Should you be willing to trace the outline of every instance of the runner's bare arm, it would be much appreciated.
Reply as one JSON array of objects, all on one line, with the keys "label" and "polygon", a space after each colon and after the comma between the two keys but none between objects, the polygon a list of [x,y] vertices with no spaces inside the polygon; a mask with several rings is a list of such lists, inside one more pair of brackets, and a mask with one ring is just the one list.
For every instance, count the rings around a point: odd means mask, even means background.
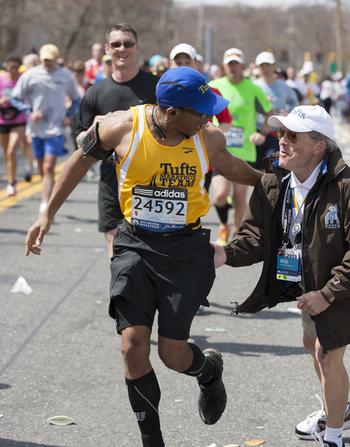
[{"label": "runner's bare arm", "polygon": [[106,116],[106,118],[99,123],[99,134],[100,146],[107,151],[114,150],[118,157],[122,159],[129,147],[131,135],[133,118],[130,110],[125,111],[117,111]]},{"label": "runner's bare arm", "polygon": [[90,156],[84,158],[80,150],[73,152],[70,158],[66,161],[61,173],[56,182],[46,210],[29,229],[27,235],[25,245],[25,253],[27,257],[31,252],[38,255],[41,253],[41,246],[44,236],[50,229],[54,216],[60,207],[82,178],[86,173],[93,163],[97,161]]},{"label": "runner's bare arm", "polygon": [[208,125],[203,133],[205,145],[210,163],[214,166],[216,172],[228,179],[228,180],[242,184],[254,186],[261,177],[262,173],[252,168],[244,161],[230,154],[226,149],[226,140],[224,134],[216,127],[212,125]]}]

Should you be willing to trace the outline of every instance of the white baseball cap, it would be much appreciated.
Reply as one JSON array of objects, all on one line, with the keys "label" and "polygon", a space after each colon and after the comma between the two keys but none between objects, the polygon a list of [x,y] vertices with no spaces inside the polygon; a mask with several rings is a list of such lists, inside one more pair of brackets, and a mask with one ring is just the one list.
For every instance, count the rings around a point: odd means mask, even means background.
[{"label": "white baseball cap", "polygon": [[269,125],[275,128],[285,127],[289,130],[296,132],[309,132],[314,131],[319,133],[334,141],[335,141],[335,132],[332,120],[330,116],[325,109],[317,105],[315,106],[305,105],[307,106],[300,106],[296,107],[286,116],[279,116],[275,115],[270,117],[268,120]]},{"label": "white baseball cap", "polygon": [[226,50],[223,56],[223,63],[226,64],[227,64],[232,61],[235,61],[239,63],[244,64],[244,53],[239,49],[235,48],[231,48],[227,50]]},{"label": "white baseball cap", "polygon": [[180,43],[173,48],[170,53],[170,60],[174,60],[177,55],[183,53],[187,55],[193,60],[195,60],[197,56],[197,53],[194,47],[188,44],[184,43]]},{"label": "white baseball cap", "polygon": [[276,61],[274,55],[270,52],[265,51],[260,53],[256,56],[255,64],[258,66],[265,63],[268,64],[275,64]]}]

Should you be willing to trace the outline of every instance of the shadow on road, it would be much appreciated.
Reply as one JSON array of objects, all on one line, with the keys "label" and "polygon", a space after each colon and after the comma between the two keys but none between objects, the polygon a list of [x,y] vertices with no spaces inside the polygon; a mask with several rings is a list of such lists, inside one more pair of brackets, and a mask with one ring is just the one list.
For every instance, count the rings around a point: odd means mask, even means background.
[{"label": "shadow on road", "polygon": [[92,223],[97,224],[97,219],[89,218],[81,218],[78,216],[68,215],[66,214],[62,216],[65,217],[68,221],[75,222],[79,222],[88,224]]},{"label": "shadow on road", "polygon": [[[253,314],[235,315],[233,316],[237,318],[259,319],[274,319],[278,320],[285,319],[293,319],[297,318],[299,319],[301,318],[299,314],[294,313],[286,311],[277,311],[265,310],[267,311],[263,311]],[[297,307],[293,305],[292,305],[291,307]]]},{"label": "shadow on road", "polygon": [[16,234],[25,235],[27,234],[27,230],[22,230],[11,228],[0,228],[0,233],[11,234]]},{"label": "shadow on road", "polygon": [[[225,342],[225,343],[216,342],[212,345],[221,352],[228,353],[240,356],[245,356],[255,357],[259,356],[263,354],[271,354],[277,356],[304,355],[308,355],[303,347],[276,345],[257,344],[241,343],[237,343],[233,342],[229,343]],[[193,336],[192,338],[198,346],[202,349],[204,349],[211,346],[211,343],[207,341],[209,336]]]},{"label": "shadow on road", "polygon": [[[207,316],[216,314],[218,315],[231,316],[235,318],[246,319],[276,319],[276,320],[300,318],[299,314],[286,311],[275,311],[267,310],[252,314],[232,314],[233,306],[231,305],[223,305],[210,302],[210,308],[201,306],[196,316]],[[296,307],[293,303],[290,307]]]},{"label": "shadow on road", "polygon": [[49,444],[41,444],[24,441],[19,441],[2,438],[0,438],[0,446],[3,447],[58,447],[60,446]]}]

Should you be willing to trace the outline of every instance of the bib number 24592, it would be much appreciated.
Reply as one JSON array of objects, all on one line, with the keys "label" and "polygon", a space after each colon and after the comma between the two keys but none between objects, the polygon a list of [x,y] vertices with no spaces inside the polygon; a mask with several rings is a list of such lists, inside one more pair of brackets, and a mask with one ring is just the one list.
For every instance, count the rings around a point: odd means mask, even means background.
[{"label": "bib number 24592", "polygon": [[135,186],[132,192],[132,224],[148,230],[160,232],[175,231],[186,225],[186,221],[188,198],[187,190],[184,188],[163,188],[147,186]]}]

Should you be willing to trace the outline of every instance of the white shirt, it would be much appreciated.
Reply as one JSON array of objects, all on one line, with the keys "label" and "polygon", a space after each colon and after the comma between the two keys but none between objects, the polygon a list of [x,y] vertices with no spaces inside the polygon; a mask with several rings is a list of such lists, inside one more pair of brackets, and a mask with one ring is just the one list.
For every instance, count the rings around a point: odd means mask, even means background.
[{"label": "white shirt", "polygon": [[297,222],[301,223],[303,219],[304,205],[308,194],[316,182],[322,164],[322,160],[315,168],[310,175],[304,182],[300,182],[294,173],[292,171],[291,174],[289,184],[286,190],[283,208],[282,213],[282,227],[284,222],[286,200],[287,200],[289,188],[291,188],[293,193],[293,197],[295,197],[298,206],[297,215],[297,219],[295,219],[295,215],[293,215],[292,222],[290,230],[290,240],[293,244],[294,238],[292,234],[292,228],[294,223]]},{"label": "white shirt", "polygon": [[312,188],[316,182],[322,163],[321,161],[312,172],[308,178],[304,182],[300,182],[296,176],[293,172],[291,172],[290,185],[289,185],[293,190],[293,195],[295,196],[298,206],[299,211],[301,218],[303,215],[304,205],[307,195]]}]

